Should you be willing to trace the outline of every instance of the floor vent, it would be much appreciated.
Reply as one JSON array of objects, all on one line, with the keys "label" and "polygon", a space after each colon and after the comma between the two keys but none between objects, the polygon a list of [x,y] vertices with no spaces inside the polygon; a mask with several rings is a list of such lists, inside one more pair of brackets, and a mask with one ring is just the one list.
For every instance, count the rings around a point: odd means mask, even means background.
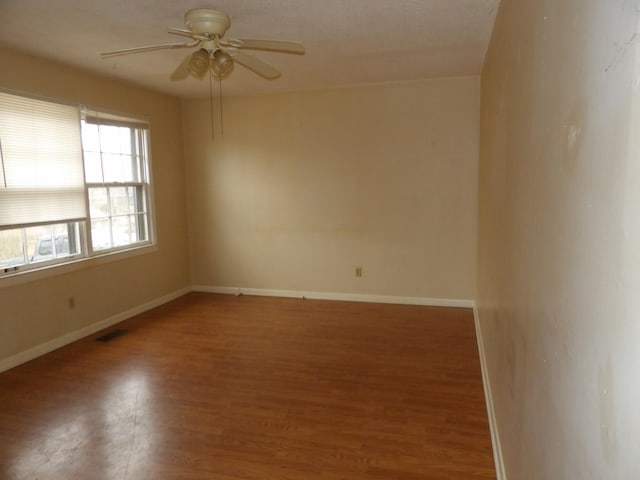
[{"label": "floor vent", "polygon": [[127,333],[127,330],[121,329],[116,329],[101,336],[97,338],[96,337],[96,341],[104,342],[108,342],[117,338]]}]

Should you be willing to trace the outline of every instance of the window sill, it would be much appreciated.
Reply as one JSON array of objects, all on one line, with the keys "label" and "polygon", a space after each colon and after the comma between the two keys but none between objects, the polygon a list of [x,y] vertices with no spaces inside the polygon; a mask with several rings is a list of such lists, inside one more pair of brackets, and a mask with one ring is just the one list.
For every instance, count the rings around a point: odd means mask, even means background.
[{"label": "window sill", "polygon": [[4,276],[0,277],[0,289],[7,287],[24,284],[85,269],[96,266],[152,253],[158,250],[157,244],[150,244],[142,246],[137,246],[129,249],[107,252],[100,254],[94,254],[94,256],[81,258],[60,264],[43,266],[42,268],[33,269],[21,272],[17,272]]}]

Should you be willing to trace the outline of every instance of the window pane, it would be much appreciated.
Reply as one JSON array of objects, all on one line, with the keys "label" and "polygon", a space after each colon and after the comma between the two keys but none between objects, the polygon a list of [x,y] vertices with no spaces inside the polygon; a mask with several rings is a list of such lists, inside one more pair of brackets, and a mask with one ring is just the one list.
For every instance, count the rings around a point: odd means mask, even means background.
[{"label": "window pane", "polygon": [[[42,237],[38,242],[36,247],[34,251],[34,257],[47,258],[53,256],[53,249],[51,237]],[[34,258],[31,259],[34,260]]]},{"label": "window pane", "polygon": [[133,240],[132,235],[131,227],[130,216],[124,216],[120,217],[113,217],[112,222],[113,234],[113,238],[114,246],[121,246],[129,244],[135,242],[135,235]]},{"label": "window pane", "polygon": [[10,230],[0,231],[0,269],[10,268],[19,265],[26,263],[24,256],[22,229],[14,229]]},{"label": "window pane", "polygon": [[27,249],[31,254],[29,262],[39,262],[76,255],[80,253],[79,228],[77,222],[66,224],[58,224],[24,228],[27,245]]},{"label": "window pane", "polygon": [[122,215],[130,213],[130,201],[128,195],[128,187],[111,187],[109,191],[111,202],[111,215]]},{"label": "window pane", "polygon": [[101,158],[99,152],[93,152],[85,151],[84,154],[85,176],[87,182],[94,183],[99,183],[103,182],[103,178]]},{"label": "window pane", "polygon": [[99,125],[100,139],[101,150],[104,152],[115,153],[124,153],[126,154],[131,153],[132,149],[131,140],[131,129],[127,127],[123,127],[110,125]]},{"label": "window pane", "polygon": [[19,270],[28,269],[30,264],[37,268],[43,264],[51,264],[58,260],[63,261],[69,257],[81,254],[80,230],[83,225],[79,222],[71,222],[38,226],[0,231],[0,273],[9,273],[3,271],[17,266]]},{"label": "window pane", "polygon": [[26,228],[25,230],[27,245],[27,249],[30,254],[30,262],[38,262],[53,259],[52,233],[52,229],[50,225],[45,226],[41,226]]},{"label": "window pane", "polygon": [[108,195],[108,191],[106,187],[93,187],[88,190],[89,196],[90,214],[92,218],[108,217],[110,212]]},{"label": "window pane", "polygon": [[104,176],[105,182],[125,182],[134,180],[131,163],[131,155],[116,154],[108,153],[103,153],[102,157]]},{"label": "window pane", "polygon": [[111,235],[110,228],[110,223],[109,219],[104,219],[100,220],[91,220],[91,232],[93,247],[94,250],[102,250],[107,249],[112,247]]},{"label": "window pane", "polygon": [[88,124],[83,121],[82,128],[82,137],[83,149],[85,153],[89,151],[92,152],[100,152],[100,146],[99,137],[98,126],[93,124]]}]

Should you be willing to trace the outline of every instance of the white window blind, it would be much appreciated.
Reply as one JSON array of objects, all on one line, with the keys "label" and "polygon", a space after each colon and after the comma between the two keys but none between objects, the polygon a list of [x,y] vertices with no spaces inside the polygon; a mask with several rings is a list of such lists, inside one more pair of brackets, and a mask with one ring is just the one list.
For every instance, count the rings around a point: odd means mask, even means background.
[{"label": "white window blind", "polygon": [[0,228],[6,228],[50,222],[61,222],[86,219],[86,206],[79,111],[77,107],[49,102],[0,92]]}]

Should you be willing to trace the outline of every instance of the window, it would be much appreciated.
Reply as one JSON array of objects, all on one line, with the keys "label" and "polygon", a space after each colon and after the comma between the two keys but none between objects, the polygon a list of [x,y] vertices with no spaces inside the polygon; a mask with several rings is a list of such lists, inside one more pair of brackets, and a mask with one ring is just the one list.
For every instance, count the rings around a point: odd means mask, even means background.
[{"label": "window", "polygon": [[64,263],[78,259],[151,245],[150,182],[148,148],[148,124],[141,120],[0,92],[0,275]]},{"label": "window", "polygon": [[148,172],[146,158],[147,145],[146,126],[95,112],[85,112],[82,124],[82,133],[86,182],[90,215],[90,233],[93,251],[101,251],[131,245],[149,240],[148,230]]}]

